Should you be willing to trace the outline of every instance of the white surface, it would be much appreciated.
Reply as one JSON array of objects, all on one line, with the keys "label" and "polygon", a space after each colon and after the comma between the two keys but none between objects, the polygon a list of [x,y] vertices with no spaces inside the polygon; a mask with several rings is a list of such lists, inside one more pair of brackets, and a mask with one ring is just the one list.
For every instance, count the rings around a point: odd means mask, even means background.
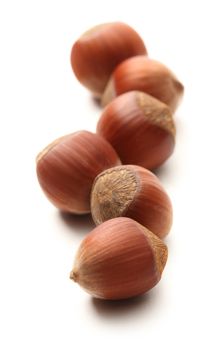
[{"label": "white surface", "polygon": [[[12,1],[0,1],[0,116],[1,120],[0,135],[1,184],[0,189],[1,202],[0,239],[0,346],[1,350],[16,349],[82,349],[86,348],[107,349],[131,349],[139,347],[151,349],[219,349],[219,315],[220,311],[219,260],[220,231],[219,224],[220,173],[219,168],[219,155],[220,143],[219,88],[220,70],[219,35],[220,31],[218,1],[137,1],[133,2],[79,1]],[[37,182],[35,172],[35,156],[45,145],[58,136],[79,129],[94,130],[100,111],[91,99],[89,93],[77,82],[72,73],[69,61],[71,45],[82,32],[94,24],[113,20],[120,20],[129,23],[143,36],[151,56],[160,60],[173,69],[185,85],[185,98],[176,115],[178,133],[175,153],[158,174],[173,201],[175,219],[172,232],[167,239],[169,247],[169,259],[160,284],[145,297],[131,301],[116,303],[105,303],[93,300],[68,278],[76,250],[80,242],[93,225],[89,219],[78,218],[64,219],[45,198]]]}]

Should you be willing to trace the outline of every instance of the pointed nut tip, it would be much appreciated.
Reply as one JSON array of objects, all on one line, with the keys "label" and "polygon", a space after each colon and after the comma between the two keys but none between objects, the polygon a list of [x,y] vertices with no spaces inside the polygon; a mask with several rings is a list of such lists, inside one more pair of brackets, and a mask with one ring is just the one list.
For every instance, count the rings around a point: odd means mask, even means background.
[{"label": "pointed nut tip", "polygon": [[78,278],[78,275],[73,269],[70,273],[69,278],[73,280],[75,282],[77,282]]}]

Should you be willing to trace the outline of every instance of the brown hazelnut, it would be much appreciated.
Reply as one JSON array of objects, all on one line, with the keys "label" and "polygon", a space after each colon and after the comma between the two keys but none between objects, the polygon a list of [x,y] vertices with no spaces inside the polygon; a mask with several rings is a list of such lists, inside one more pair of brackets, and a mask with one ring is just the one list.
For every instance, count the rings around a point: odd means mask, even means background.
[{"label": "brown hazelnut", "polygon": [[136,90],[142,91],[151,95],[168,105],[171,109],[174,112],[178,105],[180,98],[183,94],[183,86],[174,75],[166,66],[159,62],[151,59],[145,56],[137,56],[128,59],[119,64],[113,72],[102,97],[102,105],[104,106],[117,96],[129,91]]},{"label": "brown hazelnut", "polygon": [[69,277],[76,282],[86,291],[96,298],[107,299],[124,299],[136,296],[144,293],[148,291],[158,283],[160,279],[167,260],[167,247],[161,240],[150,231],[136,222],[128,218],[117,218],[108,221],[97,227],[83,240],[78,250],[75,261],[74,267]]},{"label": "brown hazelnut", "polygon": [[158,178],[148,170],[138,166],[130,165],[125,165],[123,166],[117,166],[106,170],[97,176],[94,182],[91,194],[91,210],[94,222],[98,225],[107,220],[118,217],[128,217],[135,220],[147,228],[161,238],[165,237],[169,232],[172,224],[172,204],[167,194],[163,188]]},{"label": "brown hazelnut", "polygon": [[71,64],[74,72],[78,80],[89,89],[97,96],[101,96],[113,70],[121,62],[130,57],[137,55],[143,55],[147,53],[144,43],[136,31],[126,24],[118,22],[113,22],[99,25],[92,28],[83,34],[74,44],[71,53]]},{"label": "brown hazelnut", "polygon": [[142,92],[132,91],[121,95],[113,100],[104,110],[97,125],[97,133],[109,141],[118,154],[123,164],[133,164],[142,166],[151,169],[156,168],[163,164],[168,157],[172,154],[175,143],[175,127],[170,109],[163,103],[149,95]]},{"label": "brown hazelnut", "polygon": [[42,151],[37,158],[37,174],[39,182],[44,192],[50,201],[58,208],[64,211],[79,214],[90,212],[90,194],[93,182],[96,176],[103,170],[115,165],[119,165],[120,161],[115,151],[109,143],[100,136],[87,131],[79,131],[56,140]]}]

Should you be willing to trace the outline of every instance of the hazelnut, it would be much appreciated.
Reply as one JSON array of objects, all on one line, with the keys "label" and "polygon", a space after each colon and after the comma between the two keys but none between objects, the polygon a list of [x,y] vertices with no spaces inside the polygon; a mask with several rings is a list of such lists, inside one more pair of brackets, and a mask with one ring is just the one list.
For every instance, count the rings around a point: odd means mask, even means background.
[{"label": "hazelnut", "polygon": [[70,278],[77,282],[80,286],[94,297],[104,299],[124,299],[136,296],[144,293],[148,291],[158,283],[160,279],[167,260],[167,247],[161,240],[150,231],[136,222],[128,218],[117,218],[108,221],[97,227],[82,241],[77,253],[73,270],[70,274]]},{"label": "hazelnut", "polygon": [[171,109],[174,112],[178,105],[180,98],[183,94],[183,86],[169,69],[161,63],[144,56],[138,56],[129,58],[118,65],[112,74],[102,97],[102,105],[104,106],[117,96],[129,91],[136,90],[142,91],[151,95],[168,105]]},{"label": "hazelnut", "polygon": [[97,125],[97,133],[109,141],[118,154],[123,164],[133,164],[142,166],[151,169],[156,168],[163,164],[168,157],[172,154],[175,143],[175,127],[170,109],[163,103],[149,95],[142,92],[132,91],[121,95],[113,100],[104,110]]},{"label": "hazelnut", "polygon": [[130,57],[137,55],[143,55],[147,53],[144,43],[136,31],[126,24],[118,22],[113,22],[99,25],[92,28],[83,34],[74,44],[71,53],[71,62],[72,68],[78,80],[89,89],[97,96],[101,96],[113,70],[121,62]]},{"label": "hazelnut", "polygon": [[132,165],[126,165],[124,166],[117,166],[110,169],[106,170],[97,176],[94,182],[91,194],[91,210],[94,222],[98,225],[107,220],[118,217],[128,217],[135,220],[147,228],[162,239],[165,235],[169,233],[172,223],[172,205],[168,196],[157,177],[149,171],[141,167]]},{"label": "hazelnut", "polygon": [[90,212],[90,194],[93,181],[98,174],[105,169],[120,164],[120,161],[115,151],[109,143],[100,136],[87,131],[80,131],[63,137],[55,141],[44,149],[37,157],[37,174],[39,182],[44,192],[50,201],[58,208],[64,211],[79,214]]}]

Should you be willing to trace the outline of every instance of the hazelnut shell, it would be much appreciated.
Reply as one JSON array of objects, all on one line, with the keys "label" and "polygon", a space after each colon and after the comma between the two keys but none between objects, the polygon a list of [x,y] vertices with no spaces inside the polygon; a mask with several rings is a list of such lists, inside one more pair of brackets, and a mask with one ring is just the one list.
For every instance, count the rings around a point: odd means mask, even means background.
[{"label": "hazelnut shell", "polygon": [[109,143],[100,136],[87,131],[80,131],[57,139],[44,149],[37,157],[37,174],[39,182],[44,192],[50,201],[60,210],[77,214],[81,214],[90,212],[90,194],[93,181],[98,174],[104,170],[115,165],[119,165],[120,161],[115,151]]},{"label": "hazelnut shell", "polygon": [[162,165],[170,156],[174,150],[175,142],[175,127],[171,112],[168,106],[151,96],[142,92],[132,91],[123,94],[112,101],[104,110],[97,124],[97,133],[105,138],[114,148],[118,154],[123,164],[132,164],[139,165],[152,170]]},{"label": "hazelnut shell", "polygon": [[142,55],[147,53],[144,43],[136,31],[126,24],[119,22],[115,22],[111,23],[107,23],[98,25],[84,33],[73,45],[71,53],[71,62],[72,68],[78,80],[98,97],[102,94],[109,79],[111,74],[117,65],[129,57],[137,55]]},{"label": "hazelnut shell", "polygon": [[145,56],[135,56],[124,61],[116,67],[106,87],[102,97],[102,106],[105,106],[117,96],[129,91],[135,90],[142,91],[153,96],[168,105],[174,113],[183,94],[184,88],[183,86],[170,69],[161,63]]},{"label": "hazelnut shell", "polygon": [[94,182],[91,194],[91,211],[94,222],[98,225],[110,219],[118,217],[130,217],[146,227],[160,238],[164,238],[170,231],[172,223],[172,205],[170,200],[159,180],[153,173],[141,167],[132,165],[125,165],[123,166],[117,166],[110,169],[106,170],[97,176]]},{"label": "hazelnut shell", "polygon": [[83,289],[96,298],[115,300],[130,298],[145,293],[155,286],[159,281],[167,260],[167,247],[160,239],[147,229],[136,222],[128,218],[117,218],[108,221],[97,227],[82,241],[77,253],[73,269],[70,274],[70,278],[79,284]]}]

